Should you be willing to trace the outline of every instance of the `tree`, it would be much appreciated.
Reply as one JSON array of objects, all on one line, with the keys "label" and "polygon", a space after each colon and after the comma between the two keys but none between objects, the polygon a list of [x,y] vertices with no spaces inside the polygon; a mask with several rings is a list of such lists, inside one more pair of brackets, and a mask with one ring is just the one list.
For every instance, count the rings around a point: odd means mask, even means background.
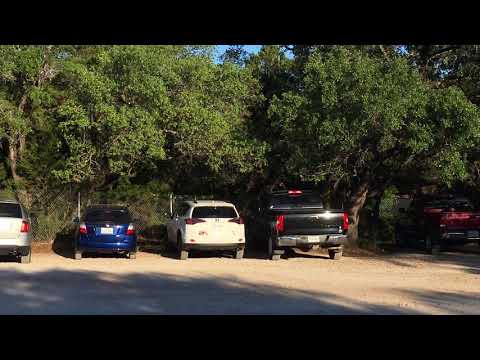
[{"label": "tree", "polygon": [[25,180],[17,170],[26,152],[28,145],[27,137],[33,133],[36,126],[40,126],[45,119],[45,114],[42,110],[44,104],[47,108],[52,100],[52,96],[50,84],[57,74],[60,61],[58,57],[64,47],[58,46],[10,46],[0,46],[0,137],[4,159],[7,163],[13,186],[24,201],[28,203],[25,190]]},{"label": "tree", "polygon": [[62,166],[52,171],[61,181],[75,183],[90,182],[98,189],[109,187],[122,176],[133,178],[150,173],[162,176],[175,170],[174,182],[180,183],[185,179],[191,179],[197,169],[209,181],[221,174],[223,179],[227,179],[226,169],[235,169],[232,175],[248,172],[261,165],[262,145],[245,138],[244,130],[249,105],[256,100],[258,87],[248,71],[230,63],[219,65],[213,63],[211,53],[204,48],[177,46],[114,46],[90,49],[85,56],[71,58],[65,65],[62,75],[58,80],[58,85],[66,95],[65,100],[57,109],[58,130],[62,148],[66,156]]},{"label": "tree", "polygon": [[223,63],[229,62],[235,64],[239,66],[244,66],[246,62],[248,59],[248,52],[244,49],[244,45],[233,45],[235,46],[231,46],[222,54],[221,59]]},{"label": "tree", "polygon": [[390,184],[394,175],[412,168],[420,169],[435,175],[439,181],[450,183],[455,179],[465,177],[466,159],[462,154],[464,150],[472,148],[480,133],[480,122],[478,111],[457,88],[433,89],[425,84],[418,72],[397,56],[382,61],[356,49],[339,47],[325,54],[318,52],[311,56],[306,65],[301,90],[287,92],[280,97],[275,98],[269,110],[270,118],[281,134],[278,141],[286,145],[285,171],[299,174],[307,179],[330,181],[337,192],[341,183],[345,189],[345,204],[351,218],[350,239],[354,244],[358,238],[359,212],[362,208],[369,192],[381,192]]}]

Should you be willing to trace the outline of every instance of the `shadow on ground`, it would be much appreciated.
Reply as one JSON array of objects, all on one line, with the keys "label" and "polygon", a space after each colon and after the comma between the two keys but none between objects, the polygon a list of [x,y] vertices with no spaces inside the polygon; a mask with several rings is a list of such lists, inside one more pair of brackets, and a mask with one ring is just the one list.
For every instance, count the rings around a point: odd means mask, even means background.
[{"label": "shadow on ground", "polygon": [[399,266],[408,267],[412,266],[408,261],[415,258],[423,261],[445,266],[454,266],[468,273],[475,274],[480,274],[480,247],[476,244],[468,244],[464,245],[452,245],[438,254],[432,255],[425,252],[425,250],[420,247],[399,248],[391,247],[386,249],[387,253],[376,258]]},{"label": "shadow on ground", "polygon": [[[178,254],[176,250],[171,248],[167,248],[164,243],[153,243],[149,243],[140,245],[139,250],[143,252],[160,255],[167,258],[178,259]],[[193,250],[189,252],[189,258],[211,258],[218,257],[233,258],[233,251],[197,251]],[[281,259],[286,259],[298,257],[301,258],[309,258],[326,259],[330,260],[327,254],[315,252],[309,253],[300,252],[292,249],[287,249]],[[246,247],[244,255],[244,258],[251,259],[268,260],[268,256],[267,252],[257,248],[250,248]]]},{"label": "shadow on ground", "polygon": [[[205,278],[194,278],[158,273],[130,273],[125,275],[88,271],[68,271],[56,269],[42,272],[29,272],[10,270],[5,270],[0,273],[0,314],[7,314],[402,314],[415,312],[390,306],[365,304],[360,300],[350,300],[327,293],[313,293],[251,283],[232,278],[213,277]],[[436,294],[424,294],[425,298]]]}]

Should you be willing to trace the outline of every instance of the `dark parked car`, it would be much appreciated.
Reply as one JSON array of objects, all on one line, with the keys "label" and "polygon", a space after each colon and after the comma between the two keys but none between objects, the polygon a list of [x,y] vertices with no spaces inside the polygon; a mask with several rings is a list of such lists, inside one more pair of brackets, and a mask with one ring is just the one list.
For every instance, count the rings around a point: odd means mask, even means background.
[{"label": "dark parked car", "polygon": [[445,248],[452,244],[464,244],[470,242],[480,242],[480,212],[476,211],[473,205],[466,197],[443,196],[439,197],[426,199],[422,198],[414,200],[411,204],[409,208],[400,210],[400,215],[397,221],[395,231],[397,244],[401,246],[409,245],[412,246],[423,244],[428,252],[436,252]]},{"label": "dark parked car", "polygon": [[134,222],[127,208],[118,206],[107,206],[99,205],[87,208],[82,219],[76,219],[77,226],[74,243],[74,255],[75,259],[81,259],[84,252],[92,252],[115,253],[126,254],[131,259],[136,259],[137,240]]},{"label": "dark parked car", "polygon": [[320,195],[313,190],[283,190],[266,193],[259,197],[256,212],[249,220],[249,234],[257,242],[266,242],[269,258],[277,261],[287,248],[298,248],[305,251],[309,251],[316,245],[327,249],[331,259],[340,259],[343,252],[343,245],[346,241],[348,226],[348,216],[344,211],[324,208]]}]

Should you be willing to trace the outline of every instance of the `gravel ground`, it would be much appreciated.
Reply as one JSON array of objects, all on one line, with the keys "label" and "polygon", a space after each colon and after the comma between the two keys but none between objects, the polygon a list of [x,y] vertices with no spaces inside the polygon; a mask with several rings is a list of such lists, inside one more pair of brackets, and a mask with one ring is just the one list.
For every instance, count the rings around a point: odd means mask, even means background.
[{"label": "gravel ground", "polygon": [[7,314],[480,314],[480,251],[477,245],[434,256],[408,252],[372,257],[344,257],[339,261],[331,261],[325,253],[306,254],[298,253],[292,257],[274,262],[265,260],[261,254],[247,254],[246,259],[240,260],[214,253],[194,254],[186,261],[175,260],[174,254],[161,254],[153,247],[138,253],[136,260],[106,256],[93,256],[77,261],[45,249],[35,249],[31,264],[20,264],[6,258],[0,258],[0,314]]}]

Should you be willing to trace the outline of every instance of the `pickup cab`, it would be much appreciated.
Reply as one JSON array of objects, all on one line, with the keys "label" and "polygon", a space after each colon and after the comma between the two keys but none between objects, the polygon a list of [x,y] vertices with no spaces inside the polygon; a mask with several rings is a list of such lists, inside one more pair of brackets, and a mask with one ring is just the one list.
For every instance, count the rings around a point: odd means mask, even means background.
[{"label": "pickup cab", "polygon": [[337,260],[341,258],[347,237],[348,225],[348,215],[342,210],[326,209],[323,205],[320,195],[312,190],[292,190],[275,191],[262,195],[258,201],[257,215],[253,216],[250,224],[252,237],[258,242],[266,242],[268,246],[268,255],[271,260],[279,260],[287,248],[298,248],[306,252],[316,246],[328,249],[330,259]]},{"label": "pickup cab", "polygon": [[397,221],[395,231],[397,244],[401,246],[406,245],[411,245],[423,243],[425,248],[429,252],[437,252],[448,247],[448,245],[460,245],[472,242],[480,242],[480,212],[476,211],[473,205],[467,198],[459,197],[435,198],[434,199],[413,201],[410,207],[402,211]]}]

